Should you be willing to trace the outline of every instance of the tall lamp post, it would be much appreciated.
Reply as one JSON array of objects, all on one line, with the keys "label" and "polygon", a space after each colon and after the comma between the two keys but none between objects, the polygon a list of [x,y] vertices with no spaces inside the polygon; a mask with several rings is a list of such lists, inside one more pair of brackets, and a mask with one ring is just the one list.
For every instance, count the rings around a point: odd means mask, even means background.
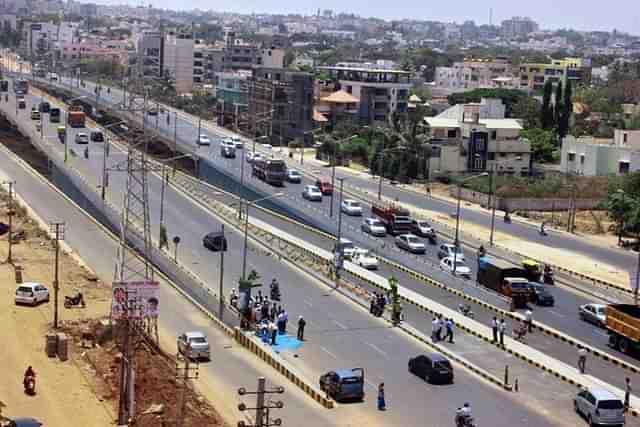
[{"label": "tall lamp post", "polygon": [[345,142],[346,142],[358,137],[358,135],[356,134],[340,140],[339,140],[334,143],[333,157],[332,162],[332,173],[331,186],[332,192],[331,190],[330,205],[330,217],[333,218],[334,195],[335,181],[335,171],[337,155],[337,150],[338,146]]},{"label": "tall lamp post", "polygon": [[279,192],[256,200],[250,201],[245,201],[244,236],[243,256],[242,267],[242,279],[246,279],[246,263],[247,259],[248,237],[249,209],[252,206],[260,202],[270,199],[283,196],[284,194],[283,192]]},{"label": "tall lamp post", "polygon": [[458,184],[457,199],[456,222],[455,234],[454,245],[453,268],[453,274],[456,275],[457,260],[457,256],[459,248],[459,230],[460,220],[461,198],[461,194],[462,184],[471,180],[482,177],[488,176],[489,174],[485,172],[480,174],[471,176],[459,181]]},{"label": "tall lamp post", "polygon": [[621,195],[622,203],[622,205],[619,229],[618,238],[618,246],[621,246],[622,242],[622,238],[624,227],[624,217],[625,201],[625,197],[626,193],[623,189],[619,189],[615,192]]},{"label": "tall lamp post", "polygon": [[[101,199],[105,202],[106,194],[106,188],[108,185],[108,171],[106,165],[106,160],[109,155],[110,150],[109,143],[109,139],[107,135],[104,135],[105,139],[103,150],[102,178],[101,189]],[[113,123],[103,127],[105,130],[109,130],[110,128],[121,124],[127,123],[123,121],[118,121],[120,122]]]},{"label": "tall lamp post", "polygon": [[507,163],[514,161],[521,161],[523,157],[519,156],[515,157],[515,158],[497,162],[494,162],[491,169],[490,179],[490,203],[492,212],[491,216],[490,245],[491,246],[495,245],[494,244],[495,216],[496,212],[496,197],[496,189],[497,185],[496,170],[497,165]]},{"label": "tall lamp post", "polygon": [[338,178],[340,182],[340,199],[339,197],[340,208],[338,216],[338,224],[336,250],[334,255],[335,259],[334,263],[335,271],[335,288],[337,289],[339,285],[340,274],[340,270],[342,267],[343,258],[344,258],[342,245],[341,244],[342,213],[343,192],[343,188],[344,182],[346,178],[342,177]]}]

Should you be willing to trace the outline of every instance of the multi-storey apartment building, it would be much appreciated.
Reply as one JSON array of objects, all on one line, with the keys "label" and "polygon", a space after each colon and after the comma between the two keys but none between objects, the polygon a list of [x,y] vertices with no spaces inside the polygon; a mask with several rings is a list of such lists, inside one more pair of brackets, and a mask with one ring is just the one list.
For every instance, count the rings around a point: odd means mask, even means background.
[{"label": "multi-storey apartment building", "polygon": [[577,58],[566,58],[559,60],[552,60],[551,64],[535,63],[525,63],[520,65],[519,73],[520,75],[520,88],[525,90],[534,91],[538,91],[542,89],[547,81],[552,81],[554,84],[561,81],[564,86],[569,80],[574,87],[579,84],[588,84],[591,80],[591,62],[589,59]]},{"label": "multi-storey apartment building", "polygon": [[437,67],[435,73],[435,90],[444,94],[459,92],[481,88],[513,87],[517,85],[517,80],[513,78],[513,72],[511,64],[507,58],[498,57],[493,59],[466,58],[462,61],[456,62],[450,67]]},{"label": "multi-storey apartment building", "polygon": [[341,89],[357,98],[359,108],[357,116],[358,120],[363,123],[386,122],[391,114],[407,115],[408,109],[409,90],[412,86],[410,72],[398,70],[375,69],[352,67],[324,66],[317,69],[327,71],[333,79],[339,83]]}]

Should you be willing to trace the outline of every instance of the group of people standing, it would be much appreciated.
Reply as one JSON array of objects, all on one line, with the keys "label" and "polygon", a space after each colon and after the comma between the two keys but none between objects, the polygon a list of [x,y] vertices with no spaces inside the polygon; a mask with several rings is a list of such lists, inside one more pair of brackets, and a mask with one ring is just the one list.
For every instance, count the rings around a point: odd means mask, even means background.
[{"label": "group of people standing", "polygon": [[444,319],[442,315],[438,315],[433,318],[432,324],[432,342],[447,341],[447,339],[449,343],[453,343],[454,333],[454,324],[451,318]]},{"label": "group of people standing", "polygon": [[370,305],[369,312],[377,317],[381,317],[383,314],[386,306],[388,302],[386,296],[382,293],[374,292],[370,299]]}]

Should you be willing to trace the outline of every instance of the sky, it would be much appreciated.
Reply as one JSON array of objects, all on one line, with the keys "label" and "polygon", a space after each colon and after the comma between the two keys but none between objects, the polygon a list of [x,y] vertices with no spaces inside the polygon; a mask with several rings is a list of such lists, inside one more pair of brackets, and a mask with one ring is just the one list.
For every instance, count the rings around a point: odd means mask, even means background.
[{"label": "sky", "polygon": [[461,23],[466,20],[473,20],[478,24],[485,24],[489,22],[489,9],[493,10],[493,23],[498,25],[501,20],[514,16],[528,16],[537,21],[543,29],[571,28],[578,30],[601,30],[610,31],[614,29],[640,35],[640,2],[636,0],[610,0],[606,1],[578,0],[487,0],[479,1],[463,0],[456,3],[445,1],[405,0],[400,4],[387,0],[324,0],[320,2],[313,2],[290,0],[182,0],[178,4],[171,0],[98,0],[99,3],[108,4],[152,5],[161,8],[196,9],[248,13],[290,13],[313,14],[319,9],[331,9],[337,12],[354,13],[364,17],[372,16],[387,19],[400,19],[409,18]]}]

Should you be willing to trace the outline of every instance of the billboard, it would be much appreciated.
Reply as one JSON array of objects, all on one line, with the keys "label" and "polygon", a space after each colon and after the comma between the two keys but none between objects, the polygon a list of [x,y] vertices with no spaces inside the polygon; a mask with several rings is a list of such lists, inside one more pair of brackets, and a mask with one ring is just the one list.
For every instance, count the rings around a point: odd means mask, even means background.
[{"label": "billboard", "polygon": [[146,281],[138,282],[114,282],[112,288],[111,319],[116,320],[124,319],[127,317],[133,319],[157,318],[159,313],[159,286],[158,282]]}]

